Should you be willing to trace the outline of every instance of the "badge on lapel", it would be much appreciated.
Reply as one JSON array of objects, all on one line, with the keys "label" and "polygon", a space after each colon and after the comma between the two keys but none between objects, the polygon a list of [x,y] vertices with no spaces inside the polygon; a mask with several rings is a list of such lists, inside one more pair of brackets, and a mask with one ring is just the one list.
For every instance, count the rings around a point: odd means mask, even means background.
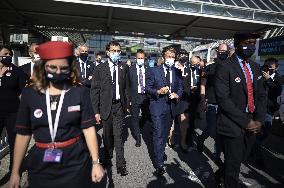
[{"label": "badge on lapel", "polygon": [[123,68],[123,66],[120,66],[121,71]]},{"label": "badge on lapel", "polygon": [[258,76],[257,80],[260,80],[262,77],[263,76]]},{"label": "badge on lapel", "polygon": [[7,71],[6,76],[10,77],[12,75],[10,74],[12,73],[8,72]]},{"label": "badge on lapel", "polygon": [[235,82],[238,83],[242,82],[241,81],[241,79],[242,78],[239,77],[235,78]]},{"label": "badge on lapel", "polygon": [[90,68],[90,65],[88,65],[87,68]]},{"label": "badge on lapel", "polygon": [[40,109],[36,109],[34,112],[34,117],[39,118],[41,118],[43,114],[43,111]]}]

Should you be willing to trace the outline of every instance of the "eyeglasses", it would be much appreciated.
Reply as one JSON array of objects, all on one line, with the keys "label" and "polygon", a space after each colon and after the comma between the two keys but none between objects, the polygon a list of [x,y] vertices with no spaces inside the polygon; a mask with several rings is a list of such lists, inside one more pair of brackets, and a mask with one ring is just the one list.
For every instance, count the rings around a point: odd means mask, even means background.
[{"label": "eyeglasses", "polygon": [[109,52],[114,52],[121,53],[121,50],[109,50]]},{"label": "eyeglasses", "polygon": [[59,69],[61,73],[67,74],[70,73],[70,67],[68,66],[63,66],[49,65],[45,65],[46,70],[47,70],[51,73],[56,73],[58,69]]}]

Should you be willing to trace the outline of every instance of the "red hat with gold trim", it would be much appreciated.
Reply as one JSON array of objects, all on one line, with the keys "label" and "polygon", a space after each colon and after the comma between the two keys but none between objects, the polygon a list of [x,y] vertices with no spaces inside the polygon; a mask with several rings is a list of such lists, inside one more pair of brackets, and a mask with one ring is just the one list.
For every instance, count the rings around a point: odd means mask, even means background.
[{"label": "red hat with gold trim", "polygon": [[73,56],[72,44],[71,46],[71,44],[67,42],[57,41],[49,41],[51,42],[47,42],[40,45],[36,48],[37,52],[42,60],[60,59],[69,57]]}]

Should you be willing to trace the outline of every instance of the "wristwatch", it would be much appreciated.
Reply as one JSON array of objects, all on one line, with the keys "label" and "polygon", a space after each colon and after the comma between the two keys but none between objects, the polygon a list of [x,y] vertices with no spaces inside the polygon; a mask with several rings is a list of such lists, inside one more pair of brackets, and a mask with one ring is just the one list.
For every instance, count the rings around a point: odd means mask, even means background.
[{"label": "wristwatch", "polygon": [[95,160],[93,160],[92,163],[93,166],[99,164],[101,164],[99,159]]}]

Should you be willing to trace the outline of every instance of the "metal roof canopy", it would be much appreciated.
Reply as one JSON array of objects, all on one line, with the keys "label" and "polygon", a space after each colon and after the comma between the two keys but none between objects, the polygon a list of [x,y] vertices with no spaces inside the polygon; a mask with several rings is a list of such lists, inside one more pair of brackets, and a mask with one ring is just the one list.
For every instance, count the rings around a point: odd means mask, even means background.
[{"label": "metal roof canopy", "polygon": [[188,0],[170,1],[162,0],[158,1],[144,0],[51,0],[31,0],[27,1],[19,0],[2,0],[0,3],[0,14],[1,12],[0,22],[2,26],[9,25],[17,26],[19,29],[23,28],[43,30],[47,27],[55,27],[59,30],[76,32],[81,33],[91,33],[97,31],[111,34],[128,33],[131,35],[139,33],[143,33],[148,35],[159,36],[163,35],[170,38],[176,38],[191,37],[213,39],[224,39],[232,37],[235,32],[242,30],[261,32],[279,26],[284,26],[284,13],[280,11],[279,12],[225,5]]}]

